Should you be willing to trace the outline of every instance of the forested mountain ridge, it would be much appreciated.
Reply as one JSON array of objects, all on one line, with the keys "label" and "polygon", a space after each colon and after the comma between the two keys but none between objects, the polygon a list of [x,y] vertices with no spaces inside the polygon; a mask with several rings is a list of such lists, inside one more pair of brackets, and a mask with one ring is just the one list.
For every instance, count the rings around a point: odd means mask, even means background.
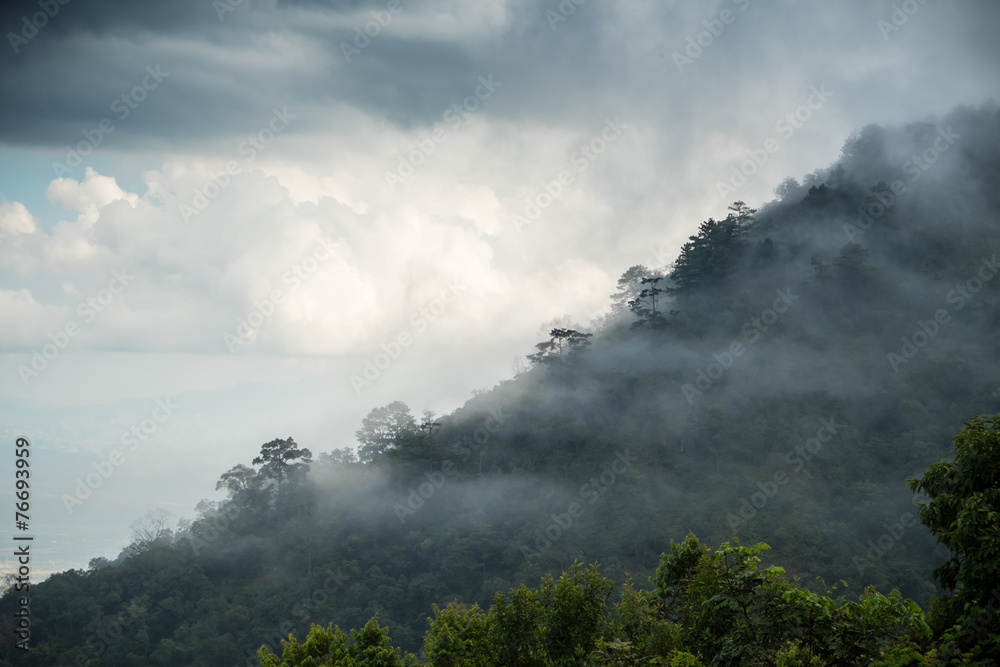
[{"label": "forested mountain ridge", "polygon": [[[418,650],[433,606],[456,599],[487,608],[494,595],[569,569],[574,562],[600,562],[603,576],[645,587],[671,545],[692,531],[707,544],[768,542],[767,558],[816,590],[841,579],[855,598],[867,585],[898,590],[924,607],[939,590],[931,573],[950,555],[917,520],[916,498],[905,484],[949,453],[951,439],[971,416],[1000,411],[1000,155],[1000,113],[961,107],[939,121],[896,128],[866,127],[848,139],[838,163],[780,187],[777,199],[756,211],[737,201],[723,219],[703,221],[671,267],[632,266],[622,277],[609,316],[597,324],[559,327],[531,355],[532,368],[476,396],[450,415],[417,420],[401,402],[374,409],[360,428],[357,456],[349,443],[316,457],[287,438],[248,448],[248,462],[222,475],[229,501],[199,505],[200,520],[172,531],[153,517],[115,563],[95,559],[89,570],[64,572],[32,588],[33,650],[28,655],[6,648],[6,665],[211,665],[248,663],[260,645],[292,633],[305,638],[311,622],[361,629],[376,612],[403,649]],[[15,602],[8,593],[1,612],[8,618]]]}]

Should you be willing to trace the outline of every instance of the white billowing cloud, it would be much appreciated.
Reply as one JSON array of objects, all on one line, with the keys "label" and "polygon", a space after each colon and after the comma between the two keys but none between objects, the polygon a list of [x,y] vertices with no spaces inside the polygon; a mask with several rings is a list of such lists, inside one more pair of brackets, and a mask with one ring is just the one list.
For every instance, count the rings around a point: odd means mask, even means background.
[{"label": "white billowing cloud", "polygon": [[[99,263],[105,264],[114,261],[109,248],[95,242],[87,227],[76,222],[60,221],[55,227],[42,248],[41,256],[37,258],[45,265],[55,271],[62,274],[87,267],[91,267]],[[97,220],[95,211],[93,220]]]},{"label": "white billowing cloud", "polygon": [[[78,213],[78,218],[32,234],[36,246],[24,253],[34,270],[55,272],[62,289],[45,293],[52,306],[73,307],[105,287],[113,271],[127,270],[134,279],[92,325],[79,346],[140,351],[270,355],[364,355],[372,346],[413,328],[412,321],[450,285],[461,285],[461,295],[433,323],[420,343],[464,345],[500,333],[509,340],[533,339],[539,322],[568,314],[581,323],[605,301],[626,262],[586,250],[611,238],[624,252],[647,245],[646,220],[626,228],[613,223],[622,214],[611,184],[649,175],[650,164],[631,174],[629,157],[637,140],[627,133],[584,169],[571,156],[604,129],[604,118],[595,117],[582,126],[531,125],[520,130],[507,122],[476,115],[458,127],[446,126],[447,139],[393,192],[384,178],[429,130],[389,131],[375,122],[359,122],[353,131],[281,136],[252,160],[242,160],[238,174],[219,180],[224,164],[239,155],[175,155],[145,175],[145,193],[125,192],[113,178],[88,169],[83,180],[57,179],[48,187],[48,199]],[[518,231],[512,219],[563,170],[571,170],[574,178],[530,226]]]},{"label": "white billowing cloud", "polygon": [[21,202],[0,202],[0,269],[10,269],[23,276],[31,272],[37,264],[35,256],[40,241],[34,216],[30,212]]},{"label": "white billowing cloud", "polygon": [[0,203],[0,233],[19,234],[29,234],[34,232],[36,228],[35,220],[28,210],[22,203],[16,201],[14,202],[4,202]]},{"label": "white billowing cloud", "polygon": [[482,185],[474,186],[459,186],[457,190],[462,199],[460,204],[456,211],[458,215],[472,221],[477,231],[482,234],[497,235],[501,233],[503,226],[503,221],[499,214],[500,210],[499,202],[491,189]]},{"label": "white billowing cloud", "polygon": [[21,276],[29,274],[36,266],[38,262],[36,256],[41,245],[41,238],[34,217],[21,202],[0,202],[0,269],[9,269]]},{"label": "white billowing cloud", "polygon": [[[430,170],[424,186],[399,197],[381,200],[379,209],[370,211],[365,201],[383,183],[376,181],[384,160],[360,161],[363,176],[346,179],[340,166],[283,168],[276,156],[260,168],[243,169],[223,187],[210,189],[212,195],[187,222],[179,211],[219,173],[218,165],[204,159],[175,157],[145,176],[146,193],[125,192],[113,179],[88,168],[84,180],[57,179],[47,188],[50,200],[80,214],[76,221],[60,221],[49,232],[33,229],[34,246],[26,249],[35,280],[52,271],[59,276],[54,288],[36,308],[72,308],[105,290],[116,270],[130,277],[125,289],[94,319],[78,346],[143,351],[196,351],[225,354],[231,346],[236,353],[335,355],[366,350],[373,340],[394,336],[450,285],[462,284],[462,297],[435,326],[435,337],[469,336],[467,315],[477,330],[487,333],[504,313],[517,312],[521,321],[535,317],[515,295],[519,286],[496,263],[495,243],[513,231],[501,224],[499,201],[492,186],[472,180],[456,186],[443,175]],[[36,331],[24,343],[43,338],[42,318],[31,316]],[[226,345],[226,334],[240,339],[236,345]],[[541,300],[537,306],[547,314],[551,308]],[[331,192],[333,183],[341,184],[341,192]]]},{"label": "white billowing cloud", "polygon": [[84,228],[92,227],[98,218],[98,213],[101,208],[117,200],[125,200],[134,207],[138,201],[137,195],[127,193],[119,187],[114,178],[100,175],[93,168],[87,167],[84,180],[80,181],[70,178],[60,178],[51,182],[45,194],[50,202],[61,205],[68,210],[78,212],[77,224]]},{"label": "white billowing cloud", "polygon": [[[288,7],[277,29],[262,29],[273,3],[226,19],[255,29],[234,43],[197,40],[198,72],[180,53],[191,45],[164,37],[144,53],[173,73],[135,116],[121,122],[117,139],[155,117],[189,129],[188,117],[174,113],[192,81],[217,95],[209,100],[242,108],[250,96],[290,111],[291,123],[250,159],[236,146],[268,116],[227,115],[204,145],[184,144],[145,177],[146,192],[126,192],[113,177],[88,169],[82,180],[56,179],[47,190],[49,199],[77,215],[41,232],[22,205],[0,207],[0,227],[19,230],[0,245],[0,266],[39,279],[53,271],[58,283],[43,291],[27,280],[35,299],[51,307],[70,306],[102,289],[113,271],[127,268],[136,278],[95,326],[94,343],[151,351],[228,353],[222,337],[247,322],[236,354],[334,355],[361,352],[405,328],[410,317],[456,279],[468,287],[433,327],[437,340],[458,342],[501,330],[512,339],[562,314],[578,319],[605,306],[616,276],[633,264],[666,265],[701,219],[723,216],[733,198],[757,206],[783,178],[826,165],[856,122],[853,110],[876,82],[890,99],[905,81],[884,74],[905,67],[897,46],[883,44],[870,11],[835,24],[853,40],[821,60],[789,58],[757,29],[781,30],[772,12],[754,4],[683,73],[670,57],[723,6],[671,8],[640,2],[609,9],[585,4],[558,26],[550,26],[544,13],[514,0],[470,4],[441,0],[421,7],[409,6],[350,64],[325,34],[335,26],[345,38],[358,22],[371,20],[371,6],[338,13]],[[719,194],[717,184],[776,132],[774,123],[825,82],[834,94],[738,192]],[[479,75],[491,75],[499,85],[458,125],[449,122],[446,110],[477,89]],[[788,5],[779,12],[806,28],[792,36],[798,46],[822,37],[825,26],[809,10]],[[533,200],[544,210],[521,230],[513,222]],[[929,29],[934,10],[927,8],[908,28],[915,37]],[[408,160],[413,172],[391,187],[386,178]],[[625,129],[603,148],[609,121],[619,118]],[[212,179],[233,159],[240,172],[215,184]],[[580,160],[581,149],[602,145],[596,158]],[[573,183],[551,189],[564,169]],[[268,56],[242,56],[263,45]],[[103,58],[123,44],[106,42]]]},{"label": "white billowing cloud", "polygon": [[352,184],[356,183],[357,177],[344,171],[328,176],[318,176],[308,173],[303,167],[286,163],[261,166],[261,172],[274,177],[288,190],[289,197],[294,204],[306,202],[318,203],[324,197],[330,198],[349,207],[358,215],[364,215],[369,209],[368,204],[353,193]]},{"label": "white billowing cloud", "polygon": [[[580,259],[568,259],[560,264],[551,272],[540,272],[530,276],[525,280],[518,291],[520,296],[509,305],[514,309],[527,309],[540,315],[533,325],[535,329],[539,324],[556,320],[564,321],[566,325],[587,327],[607,300],[600,298],[599,305],[595,306],[594,295],[611,294],[608,285],[613,283],[612,277],[593,262]],[[547,335],[549,327],[542,326],[543,334]]]},{"label": "white billowing cloud", "polygon": [[47,333],[62,329],[67,316],[67,310],[59,307],[44,305],[38,302],[28,288],[23,288],[16,290],[0,289],[0,311],[3,315],[4,325],[0,329],[0,349],[23,349],[30,350],[48,342]]}]

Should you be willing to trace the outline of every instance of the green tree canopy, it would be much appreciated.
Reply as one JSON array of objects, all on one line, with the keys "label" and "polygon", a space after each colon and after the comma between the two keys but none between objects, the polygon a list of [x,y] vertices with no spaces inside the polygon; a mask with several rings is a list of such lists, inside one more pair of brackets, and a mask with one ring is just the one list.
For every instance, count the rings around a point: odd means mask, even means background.
[{"label": "green tree canopy", "polygon": [[952,554],[951,558],[933,574],[950,590],[958,589],[963,596],[978,602],[1000,585],[1000,413],[991,417],[984,415],[974,417],[953,440],[954,450],[953,459],[932,464],[922,478],[908,480],[907,485],[914,492],[925,494],[930,499],[919,507],[920,519]]},{"label": "green tree canopy", "polygon": [[682,246],[679,256],[675,262],[670,277],[676,285],[675,293],[684,294],[699,286],[707,286],[719,284],[730,274],[740,253],[744,248],[746,236],[753,225],[756,210],[748,207],[743,201],[736,201],[729,208],[730,212],[724,220],[718,221],[711,218],[701,224],[697,235],[689,237],[689,241]]},{"label": "green tree canopy", "polygon": [[395,401],[387,405],[371,410],[367,416],[362,420],[362,428],[356,431],[355,435],[360,445],[358,453],[359,460],[364,463],[369,463],[380,458],[388,451],[398,446],[401,439],[413,435],[416,430],[416,422],[407,404],[401,401]]},{"label": "green tree canopy", "polygon": [[628,303],[630,310],[640,319],[632,324],[633,328],[648,326],[652,328],[660,328],[666,324],[666,320],[662,313],[662,304],[659,297],[666,293],[667,289],[659,287],[659,283],[663,280],[663,276],[652,276],[640,279],[641,290]]},{"label": "green tree canopy", "polygon": [[257,655],[263,667],[396,667],[401,664],[399,651],[391,646],[388,628],[380,626],[376,615],[360,630],[351,630],[351,641],[338,627],[331,625],[326,628],[313,624],[305,642],[300,644],[291,634],[287,641],[283,639],[283,651],[280,659],[266,647],[261,647]]},{"label": "green tree canopy", "polygon": [[641,285],[644,278],[654,277],[659,274],[651,271],[644,265],[634,265],[628,269],[621,275],[616,284],[618,292],[609,296],[611,297],[611,313],[620,313],[624,311],[630,301],[634,300],[642,289]]},{"label": "green tree canopy", "polygon": [[[906,480],[910,490],[927,495],[928,500],[919,506],[920,519],[952,555],[934,574],[944,587],[956,593],[953,599],[945,598],[935,602],[937,623],[945,626],[984,615],[991,620],[994,633],[991,645],[994,659],[1000,659],[1000,613],[996,609],[995,599],[1000,599],[1000,475],[1000,413],[992,416],[982,415],[972,418],[953,440],[953,456],[951,461],[942,461],[932,464],[921,478]],[[967,649],[975,638],[963,632],[958,638],[959,645]]]},{"label": "green tree canopy", "polygon": [[573,329],[561,328],[553,328],[550,332],[550,340],[539,343],[535,346],[538,352],[526,357],[534,364],[548,364],[565,361],[572,353],[577,352],[589,345],[592,333],[582,333]]},{"label": "green tree canopy", "polygon": [[306,469],[312,458],[312,452],[306,448],[299,448],[292,437],[285,439],[275,439],[261,446],[260,454],[252,460],[253,465],[261,465],[260,473],[267,480],[271,481],[276,485],[278,494],[280,497],[282,483]]}]

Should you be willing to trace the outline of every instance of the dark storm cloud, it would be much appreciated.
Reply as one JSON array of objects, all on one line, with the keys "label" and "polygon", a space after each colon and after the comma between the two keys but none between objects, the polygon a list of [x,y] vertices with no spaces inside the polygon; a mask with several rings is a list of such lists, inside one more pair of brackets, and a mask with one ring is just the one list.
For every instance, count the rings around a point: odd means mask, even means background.
[{"label": "dark storm cloud", "polygon": [[354,28],[371,20],[370,10],[386,15],[386,3],[254,3],[249,0],[219,0],[230,4],[220,12],[205,0],[150,5],[116,1],[57,4],[58,11],[38,29],[25,29],[23,19],[41,11],[37,3],[19,3],[1,10],[5,46],[0,52],[0,74],[10,95],[0,114],[0,140],[8,143],[40,145],[67,143],[105,117],[116,120],[111,104],[141,84],[147,66],[159,66],[170,75],[161,89],[150,93],[118,134],[195,144],[215,134],[253,130],[276,104],[323,107],[327,112],[313,118],[324,123],[336,122],[336,105],[346,104],[405,125],[440,115],[444,102],[462,99],[482,71],[458,45],[416,36],[403,39],[392,31],[417,10],[407,2],[389,24],[348,64],[340,45],[354,43]]},{"label": "dark storm cloud", "polygon": [[31,38],[31,42],[60,38],[76,32],[85,32],[100,36],[148,31],[163,34],[174,34],[188,31],[199,15],[209,15],[212,4],[195,0],[179,0],[169,3],[137,3],[126,0],[102,0],[94,2],[77,0],[48,2],[48,0],[19,1],[6,3],[0,8],[0,26],[5,36],[12,31],[20,34],[23,28],[23,17],[32,18],[34,14],[44,10],[51,15],[46,25],[41,26],[39,38]]},{"label": "dark storm cloud", "polygon": [[[8,35],[24,31],[23,18],[41,11],[38,1],[7,4],[0,11],[5,43],[0,48],[0,74],[7,93],[0,114],[0,143],[61,147],[106,117],[116,122],[115,146],[142,144],[178,150],[205,148],[208,141],[255,130],[276,105],[286,105],[300,115],[293,131],[350,129],[350,110],[406,128],[438,122],[444,109],[471,94],[478,76],[492,73],[505,87],[481,113],[508,119],[582,128],[606,115],[618,114],[676,128],[669,140],[687,146],[704,140],[717,124],[752,123],[751,132],[765,132],[775,104],[808,91],[809,85],[833,84],[864,120],[881,120],[894,105],[923,107],[931,85],[941,87],[941,112],[956,101],[950,92],[991,73],[1000,51],[995,36],[1000,10],[996,3],[910,2],[916,10],[888,33],[878,21],[891,23],[896,3],[888,1],[833,7],[823,2],[765,3],[754,0],[721,0],[712,4],[563,2],[484,4],[399,0],[401,11],[348,61],[341,49],[377,11],[386,16],[388,1],[352,2],[225,0],[183,0],[167,3],[137,3],[124,0],[43,0],[59,10],[15,54]],[[110,106],[142,82],[146,67],[158,65],[171,76],[119,124]],[[709,22],[715,26],[725,10],[733,18],[680,72],[675,58]]]}]

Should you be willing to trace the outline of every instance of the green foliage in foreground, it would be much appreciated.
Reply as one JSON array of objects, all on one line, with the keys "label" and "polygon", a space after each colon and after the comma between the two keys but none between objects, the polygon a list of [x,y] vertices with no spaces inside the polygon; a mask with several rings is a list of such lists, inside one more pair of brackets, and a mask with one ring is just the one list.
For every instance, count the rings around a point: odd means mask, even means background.
[{"label": "green foliage in foreground", "polygon": [[995,664],[1000,661],[1000,414],[975,416],[954,439],[952,460],[933,463],[921,479],[907,481],[910,489],[928,495],[929,501],[920,506],[920,519],[948,550],[952,557],[933,574],[946,589],[955,591],[954,595],[934,599],[928,617],[935,630],[944,633],[951,654],[961,654],[965,660],[979,656],[989,656]]},{"label": "green foliage in foreground", "polygon": [[[760,554],[769,547],[764,543],[750,546],[724,544],[715,551],[702,546],[692,533],[681,545],[672,544],[672,554],[665,554],[653,580],[655,591],[637,590],[626,580],[616,603],[611,604],[612,582],[599,574],[596,564],[586,569],[576,564],[557,579],[545,576],[536,590],[525,586],[495,596],[489,611],[455,602],[442,609],[435,605],[422,652],[428,664],[445,667],[480,666],[528,667],[586,665],[871,665],[927,664],[932,633],[918,605],[893,591],[887,597],[870,588],[856,601],[814,593],[785,578],[781,567],[759,568]],[[280,659],[264,647],[259,654],[264,667],[303,667],[419,664],[415,656],[390,649],[388,631],[373,618],[360,632],[352,631],[352,643],[338,627],[313,625],[304,645],[291,636]]]}]

